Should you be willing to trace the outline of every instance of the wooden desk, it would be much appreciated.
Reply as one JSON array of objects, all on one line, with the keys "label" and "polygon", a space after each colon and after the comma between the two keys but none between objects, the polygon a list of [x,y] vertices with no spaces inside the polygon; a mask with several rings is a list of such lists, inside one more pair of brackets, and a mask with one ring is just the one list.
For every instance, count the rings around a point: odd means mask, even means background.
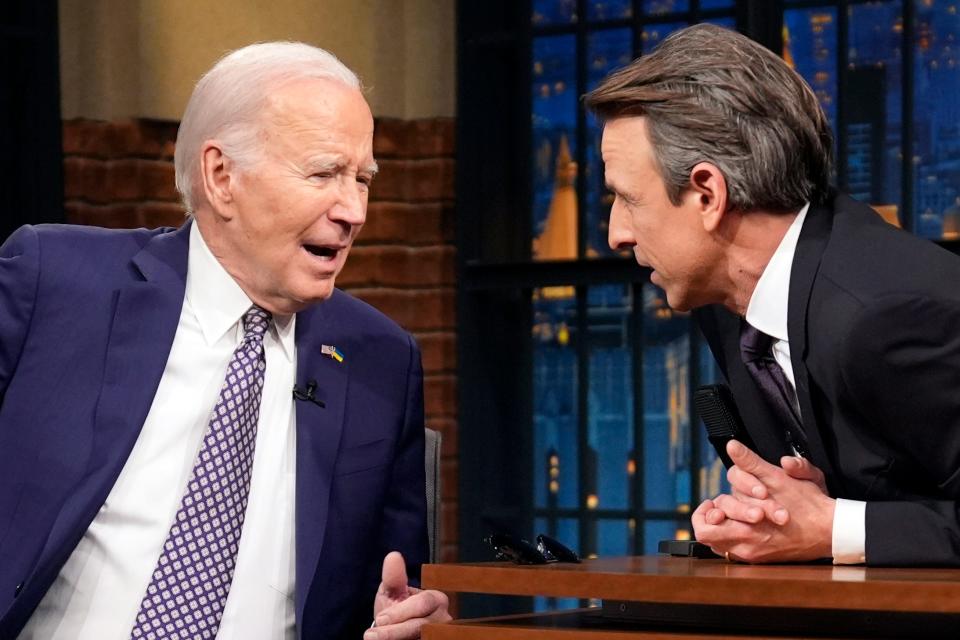
[{"label": "wooden desk", "polygon": [[882,635],[908,637],[940,635],[960,638],[960,569],[890,569],[820,565],[749,566],[716,560],[647,556],[591,560],[579,565],[520,566],[507,563],[429,565],[423,566],[423,586],[450,592],[603,599],[606,611],[615,615],[623,607],[643,620],[626,623],[603,617],[599,609],[456,622],[446,626],[434,625],[424,629],[424,640],[487,638],[587,638],[595,640],[630,638],[742,638],[771,633],[781,637],[801,636],[813,632],[841,637]]}]

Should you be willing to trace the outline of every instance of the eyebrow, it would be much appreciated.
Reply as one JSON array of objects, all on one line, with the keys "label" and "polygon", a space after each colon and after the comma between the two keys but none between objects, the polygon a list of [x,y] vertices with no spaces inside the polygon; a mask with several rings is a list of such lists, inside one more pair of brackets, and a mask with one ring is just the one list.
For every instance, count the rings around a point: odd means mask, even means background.
[{"label": "eyebrow", "polygon": [[[340,169],[348,165],[342,156],[316,156],[308,159],[304,164],[312,169],[325,169],[327,170]],[[375,160],[358,168],[358,172],[376,175],[380,168]]]}]

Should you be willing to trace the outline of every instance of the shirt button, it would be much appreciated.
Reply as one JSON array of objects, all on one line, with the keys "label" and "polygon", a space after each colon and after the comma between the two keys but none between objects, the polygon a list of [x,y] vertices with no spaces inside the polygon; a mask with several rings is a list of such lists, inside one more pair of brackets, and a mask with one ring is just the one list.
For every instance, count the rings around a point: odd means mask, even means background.
[{"label": "shirt button", "polygon": [[22,583],[17,584],[15,588],[14,594],[14,598],[18,597],[20,594],[24,586],[24,582],[20,582]]}]

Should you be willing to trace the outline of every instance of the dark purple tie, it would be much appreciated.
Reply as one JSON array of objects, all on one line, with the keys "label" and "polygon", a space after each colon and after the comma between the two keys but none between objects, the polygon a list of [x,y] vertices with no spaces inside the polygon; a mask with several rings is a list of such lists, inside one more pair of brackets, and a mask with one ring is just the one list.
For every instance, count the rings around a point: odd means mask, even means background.
[{"label": "dark purple tie", "polygon": [[806,456],[801,421],[792,401],[794,392],[782,369],[773,357],[771,349],[773,338],[757,329],[743,320],[740,331],[740,350],[742,359],[748,371],[783,427],[787,442],[799,454]]},{"label": "dark purple tie", "polygon": [[232,581],[248,496],[265,368],[265,360],[262,341],[271,319],[271,314],[254,305],[243,317],[244,336],[227,367],[227,373],[194,464],[184,495],[160,554],[131,633],[132,639],[212,639],[216,636]]}]

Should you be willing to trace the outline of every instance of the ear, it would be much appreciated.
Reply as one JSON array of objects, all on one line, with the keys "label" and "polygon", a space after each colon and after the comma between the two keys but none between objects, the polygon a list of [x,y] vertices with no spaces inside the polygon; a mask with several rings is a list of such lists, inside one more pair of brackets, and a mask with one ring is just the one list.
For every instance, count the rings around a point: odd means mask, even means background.
[{"label": "ear", "polygon": [[695,199],[695,205],[700,214],[705,230],[711,232],[717,228],[727,211],[727,190],[725,178],[721,172],[713,163],[701,162],[694,166],[690,174],[690,180],[686,197]]},{"label": "ear", "polygon": [[227,220],[233,218],[232,204],[234,200],[232,189],[235,183],[235,165],[231,159],[223,153],[219,140],[206,140],[201,147],[200,174],[203,190],[206,200],[217,217]]}]

